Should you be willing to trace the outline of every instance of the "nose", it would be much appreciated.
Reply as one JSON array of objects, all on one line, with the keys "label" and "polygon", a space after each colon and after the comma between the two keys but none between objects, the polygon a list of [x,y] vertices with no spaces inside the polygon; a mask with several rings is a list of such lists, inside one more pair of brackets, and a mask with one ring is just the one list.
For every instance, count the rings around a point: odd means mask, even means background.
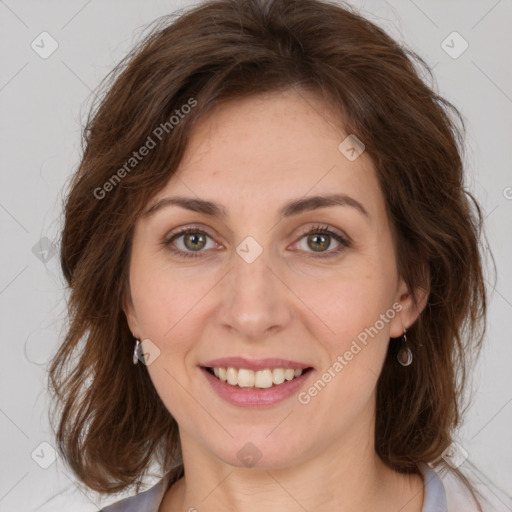
[{"label": "nose", "polygon": [[270,334],[274,336],[288,326],[292,317],[292,305],[291,298],[293,294],[284,281],[275,270],[270,267],[264,252],[255,261],[248,263],[241,257],[234,255],[233,267],[224,280],[222,291],[222,298],[218,310],[218,319],[223,327],[233,331],[239,339],[252,340],[261,340]]}]

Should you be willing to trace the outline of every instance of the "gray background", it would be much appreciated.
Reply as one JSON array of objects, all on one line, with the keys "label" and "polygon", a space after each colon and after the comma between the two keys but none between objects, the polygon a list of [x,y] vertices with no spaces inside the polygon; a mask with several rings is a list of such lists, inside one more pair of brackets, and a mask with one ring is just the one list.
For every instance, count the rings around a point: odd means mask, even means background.
[{"label": "gray background", "polygon": [[[48,403],[44,365],[57,346],[65,316],[64,289],[55,252],[60,225],[63,188],[77,165],[80,152],[80,129],[95,87],[137,40],[145,24],[191,2],[109,0],[69,1],[0,1],[1,66],[0,89],[1,170],[0,215],[2,246],[0,273],[0,297],[2,349],[1,366],[2,390],[0,405],[1,453],[0,511],[52,510],[97,511],[98,498],[75,484],[75,480],[60,458],[52,463],[53,439],[46,420]],[[512,300],[512,248],[511,235],[512,201],[511,144],[512,128],[512,76],[510,64],[512,0],[437,1],[401,0],[354,2],[372,20],[419,53],[432,65],[440,93],[454,103],[468,120],[467,157],[468,185],[484,207],[487,238],[495,257],[498,271],[497,283],[491,294],[485,350],[473,374],[474,398],[458,440],[469,456],[461,468],[478,467],[485,478],[511,493],[512,489],[512,444],[509,439],[512,422],[512,351],[511,336]],[[454,60],[440,44],[455,30],[470,44],[467,50]],[[40,33],[46,30],[59,45],[55,52],[44,60],[30,45],[34,41],[42,46]],[[462,49],[460,40],[451,38],[452,52]],[[103,504],[119,499],[121,495],[104,500]],[[44,49],[50,49],[50,40],[45,38]]]}]

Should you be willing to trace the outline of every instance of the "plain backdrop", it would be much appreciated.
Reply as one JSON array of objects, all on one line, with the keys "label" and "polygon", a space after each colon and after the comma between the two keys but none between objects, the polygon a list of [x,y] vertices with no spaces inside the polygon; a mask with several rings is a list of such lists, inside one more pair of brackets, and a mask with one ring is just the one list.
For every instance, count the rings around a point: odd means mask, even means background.
[{"label": "plain backdrop", "polygon": [[[0,99],[1,160],[0,217],[2,244],[0,271],[0,297],[2,350],[0,360],[2,386],[0,409],[1,454],[0,511],[95,511],[99,505],[118,500],[122,495],[102,501],[75,484],[75,477],[54,452],[55,443],[48,425],[45,365],[58,346],[65,314],[64,287],[59,268],[58,245],[63,189],[79,162],[81,128],[94,90],[101,80],[138,40],[142,30],[152,20],[192,3],[188,2],[115,0],[20,1],[0,0],[0,52],[1,58]],[[487,479],[510,493],[512,489],[512,341],[511,337],[512,299],[512,174],[511,170],[512,124],[512,79],[510,51],[512,47],[512,4],[510,0],[447,1],[353,1],[361,12],[421,55],[434,69],[437,90],[458,107],[468,123],[466,167],[469,189],[477,196],[484,210],[486,234],[497,265],[496,286],[490,273],[488,279],[490,296],[489,323],[483,354],[473,373],[474,398],[457,441],[468,453],[466,464],[476,465]]]}]

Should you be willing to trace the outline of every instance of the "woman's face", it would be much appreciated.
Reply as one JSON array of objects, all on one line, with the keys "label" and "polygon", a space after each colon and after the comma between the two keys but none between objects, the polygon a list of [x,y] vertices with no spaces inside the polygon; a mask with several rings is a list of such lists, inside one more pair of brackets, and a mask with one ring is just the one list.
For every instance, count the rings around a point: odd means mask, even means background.
[{"label": "woman's face", "polygon": [[[204,457],[238,466],[285,467],[302,462],[326,450],[368,447],[373,437],[376,386],[390,337],[398,337],[417,317],[406,288],[399,278],[385,204],[370,160],[364,152],[359,156],[341,143],[347,136],[336,125],[329,106],[310,93],[287,91],[227,102],[201,121],[195,130],[182,163],[165,188],[154,197],[135,226],[129,274],[131,297],[126,298],[124,307],[132,332],[144,342],[144,352],[149,354],[147,370],[162,401],[179,424],[183,449],[200,451]],[[248,361],[219,362],[211,366],[262,369],[262,373],[228,370],[229,378],[249,385],[254,375],[261,388],[233,386],[206,372],[204,366],[219,358],[244,358]],[[286,366],[311,369],[296,379],[279,384],[267,380],[275,376],[278,382]],[[310,198],[340,196],[328,205]],[[170,200],[178,197],[189,201],[187,206]],[[262,359],[284,359],[258,363]]]}]

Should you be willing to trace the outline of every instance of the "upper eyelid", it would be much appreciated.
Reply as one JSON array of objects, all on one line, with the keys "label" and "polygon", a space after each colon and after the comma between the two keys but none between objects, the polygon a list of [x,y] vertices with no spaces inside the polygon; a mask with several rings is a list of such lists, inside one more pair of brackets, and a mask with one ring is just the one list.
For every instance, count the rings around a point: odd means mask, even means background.
[{"label": "upper eyelid", "polygon": [[214,240],[215,237],[208,229],[194,225],[191,225],[187,225],[172,230],[165,235],[164,238],[165,241],[169,241],[176,237],[182,236],[186,234],[190,231],[191,232],[201,232],[205,234]]}]

